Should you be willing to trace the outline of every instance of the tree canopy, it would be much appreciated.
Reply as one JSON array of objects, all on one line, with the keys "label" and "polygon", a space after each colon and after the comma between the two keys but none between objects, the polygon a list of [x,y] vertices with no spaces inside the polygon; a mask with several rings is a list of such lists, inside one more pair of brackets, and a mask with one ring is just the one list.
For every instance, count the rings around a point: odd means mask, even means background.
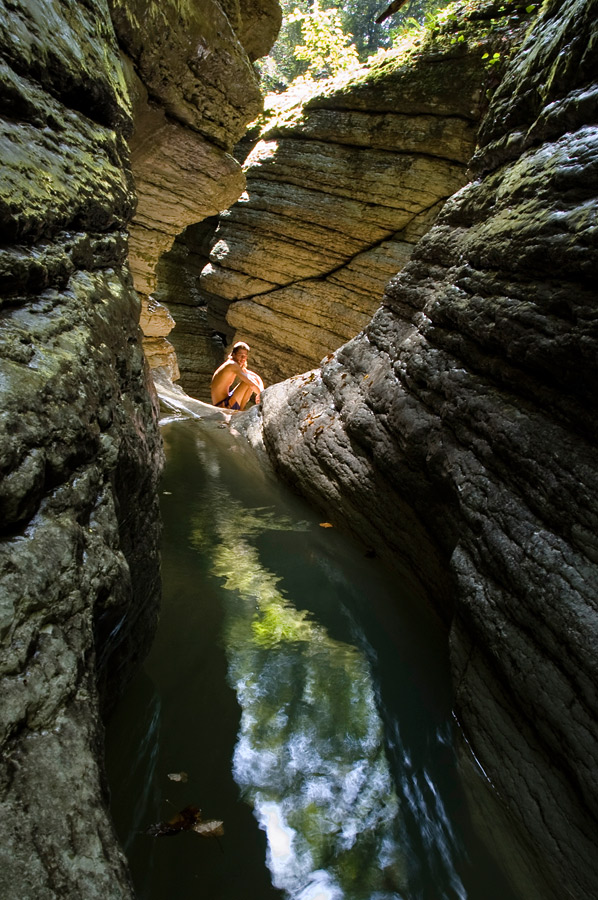
[{"label": "tree canopy", "polygon": [[280,0],[283,13],[283,22],[279,36],[269,56],[258,62],[264,92],[282,92],[299,77],[315,80],[332,76],[365,60],[382,48],[390,48],[409,25],[422,24],[426,16],[446,4],[445,0],[411,0],[396,14],[378,25],[375,20],[389,4],[384,0]]}]

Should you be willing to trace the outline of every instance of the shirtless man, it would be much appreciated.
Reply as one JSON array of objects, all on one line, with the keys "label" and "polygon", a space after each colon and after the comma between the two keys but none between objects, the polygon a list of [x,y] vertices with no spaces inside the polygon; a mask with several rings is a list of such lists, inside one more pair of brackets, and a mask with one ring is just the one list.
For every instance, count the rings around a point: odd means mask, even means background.
[{"label": "shirtless man", "polygon": [[[260,403],[260,394],[264,387],[262,379],[255,373],[247,369],[249,346],[244,342],[240,341],[235,343],[229,356],[216,370],[212,378],[211,387],[211,396],[213,405],[231,410],[243,410],[250,397],[255,394],[255,403]],[[240,382],[233,387],[235,380]]]}]

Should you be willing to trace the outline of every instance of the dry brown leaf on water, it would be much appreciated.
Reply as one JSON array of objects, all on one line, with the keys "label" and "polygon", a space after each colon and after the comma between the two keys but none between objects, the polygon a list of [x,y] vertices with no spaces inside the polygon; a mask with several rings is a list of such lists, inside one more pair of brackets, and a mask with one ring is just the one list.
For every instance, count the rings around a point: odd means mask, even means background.
[{"label": "dry brown leaf on water", "polygon": [[216,837],[224,834],[223,821],[209,820],[205,822],[202,819],[202,811],[197,807],[191,805],[186,807],[166,822],[158,823],[146,827],[146,833],[155,837],[175,835],[183,831],[193,831],[205,837]]},{"label": "dry brown leaf on water", "polygon": [[148,826],[145,832],[155,837],[162,836],[171,836],[179,833],[185,830],[191,830],[196,822],[201,821],[202,812],[198,807],[192,806],[187,806],[166,822],[158,823]]},{"label": "dry brown leaf on water", "polygon": [[208,820],[208,821],[196,823],[192,829],[199,834],[206,837],[211,837],[222,836],[224,832],[223,822],[218,820]]}]

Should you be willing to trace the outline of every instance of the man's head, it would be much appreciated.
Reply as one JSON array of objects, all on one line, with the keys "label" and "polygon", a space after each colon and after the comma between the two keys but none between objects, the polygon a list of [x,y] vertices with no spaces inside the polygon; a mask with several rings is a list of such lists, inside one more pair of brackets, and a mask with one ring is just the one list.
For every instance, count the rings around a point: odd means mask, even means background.
[{"label": "man's head", "polygon": [[233,346],[231,353],[231,357],[238,363],[242,365],[247,362],[248,354],[250,349],[247,343],[241,341],[237,341]]}]

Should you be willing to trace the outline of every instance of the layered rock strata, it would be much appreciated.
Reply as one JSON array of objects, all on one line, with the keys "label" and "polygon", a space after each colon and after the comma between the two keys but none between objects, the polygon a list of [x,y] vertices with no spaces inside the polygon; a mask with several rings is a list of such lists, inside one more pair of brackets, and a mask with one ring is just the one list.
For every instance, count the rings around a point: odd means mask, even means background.
[{"label": "layered rock strata", "polygon": [[169,341],[174,347],[179,374],[175,379],[186,393],[202,401],[211,403],[210,388],[211,376],[224,357],[224,340],[215,333],[222,327],[213,315],[209,320],[207,301],[199,289],[201,271],[208,261],[210,244],[217,222],[216,217],[188,227],[175,241],[170,251],[162,256],[157,267],[158,286],[152,297],[172,315],[172,329],[169,335]]},{"label": "layered rock strata", "polygon": [[597,896],[598,786],[598,559],[597,356],[596,286],[598,279],[596,240],[598,129],[596,125],[597,0],[548,1],[493,98],[473,163],[474,179],[451,199],[402,272],[390,281],[381,306],[363,333],[331,355],[319,368],[266,390],[262,409],[247,414],[253,423],[261,416],[263,441],[280,475],[395,562],[401,561],[433,597],[450,626],[456,713],[474,754],[517,825],[542,857],[543,888],[522,892],[528,898]]},{"label": "layered rock strata", "polygon": [[489,3],[460,8],[448,26],[419,39],[407,49],[399,49],[363,69],[311,91],[311,96],[273,111],[246,163],[247,191],[221,219],[209,264],[202,274],[201,286],[213,304],[215,298],[228,303],[227,322],[252,348],[252,362],[268,384],[310,368],[365,327],[381,300],[385,284],[409,259],[416,243],[433,223],[444,201],[467,181],[466,166],[474,150],[477,127],[486,102],[485,89],[496,74],[486,64],[495,52],[505,54],[519,33],[520,15],[516,9],[507,14]]},{"label": "layered rock strata", "polygon": [[168,309],[154,298],[146,298],[141,305],[141,310],[139,322],[143,335],[143,346],[145,357],[151,370],[163,369],[172,381],[178,381],[180,374],[177,357],[173,346],[167,338],[175,326],[175,320]]},{"label": "layered rock strata", "polygon": [[[123,54],[124,69],[133,103],[134,131],[130,139],[132,165],[138,201],[137,210],[130,227],[130,261],[135,287],[141,296],[147,319],[151,320],[151,297],[157,285],[156,270],[160,257],[170,249],[177,234],[190,225],[217,214],[239,198],[245,183],[241,167],[230,151],[251,120],[262,110],[262,98],[252,61],[269,51],[280,27],[281,13],[277,0],[232,0],[223,4],[215,0],[200,4],[187,0],[180,3],[148,3],[144,0],[109,0],[113,20]],[[177,357],[164,335],[148,335],[148,357],[175,370]]]}]

